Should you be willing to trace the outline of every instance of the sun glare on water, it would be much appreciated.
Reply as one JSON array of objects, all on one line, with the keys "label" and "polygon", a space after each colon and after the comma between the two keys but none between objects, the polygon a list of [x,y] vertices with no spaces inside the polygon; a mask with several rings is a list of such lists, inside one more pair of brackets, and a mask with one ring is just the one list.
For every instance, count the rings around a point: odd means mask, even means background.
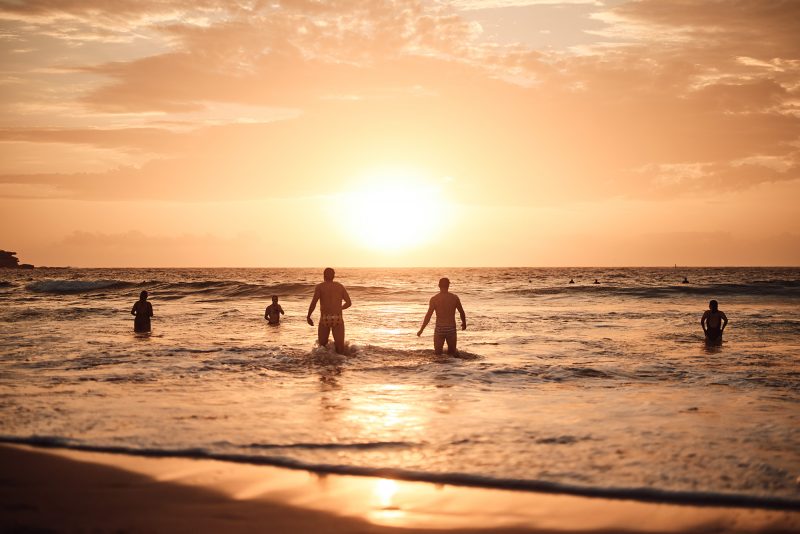
[{"label": "sun glare on water", "polygon": [[439,235],[445,222],[448,205],[442,195],[439,187],[426,183],[413,173],[399,172],[380,172],[368,177],[362,187],[346,195],[347,208],[346,231],[367,248],[384,251],[396,251],[409,249],[432,241]]}]

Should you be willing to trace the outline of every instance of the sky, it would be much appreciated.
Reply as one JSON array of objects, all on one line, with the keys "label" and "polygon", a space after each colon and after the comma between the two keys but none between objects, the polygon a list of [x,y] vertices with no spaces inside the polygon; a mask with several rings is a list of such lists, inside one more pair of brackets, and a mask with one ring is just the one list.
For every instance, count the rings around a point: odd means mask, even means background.
[{"label": "sky", "polygon": [[800,265],[800,1],[727,0],[451,0],[188,0],[0,0],[0,247],[35,265],[99,267],[534,266]]}]

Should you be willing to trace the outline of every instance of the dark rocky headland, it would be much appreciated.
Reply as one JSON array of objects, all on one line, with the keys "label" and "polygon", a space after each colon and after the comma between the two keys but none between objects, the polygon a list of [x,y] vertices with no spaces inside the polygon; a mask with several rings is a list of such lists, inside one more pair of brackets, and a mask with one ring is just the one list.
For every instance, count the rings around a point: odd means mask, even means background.
[{"label": "dark rocky headland", "polygon": [[0,268],[15,268],[28,269],[32,269],[35,267],[33,265],[24,263],[22,264],[19,263],[19,259],[16,257],[17,253],[15,252],[0,250]]}]

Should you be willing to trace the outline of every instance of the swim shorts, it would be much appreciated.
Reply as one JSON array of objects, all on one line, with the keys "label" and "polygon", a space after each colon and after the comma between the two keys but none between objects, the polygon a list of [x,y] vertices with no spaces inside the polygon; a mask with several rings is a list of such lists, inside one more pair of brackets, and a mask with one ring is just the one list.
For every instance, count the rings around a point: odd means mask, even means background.
[{"label": "swim shorts", "polygon": [[323,314],[320,318],[320,326],[332,328],[344,324],[342,315],[330,314]]},{"label": "swim shorts", "polygon": [[450,325],[442,326],[436,325],[434,332],[435,335],[443,337],[447,337],[457,333],[457,329],[455,325]]}]

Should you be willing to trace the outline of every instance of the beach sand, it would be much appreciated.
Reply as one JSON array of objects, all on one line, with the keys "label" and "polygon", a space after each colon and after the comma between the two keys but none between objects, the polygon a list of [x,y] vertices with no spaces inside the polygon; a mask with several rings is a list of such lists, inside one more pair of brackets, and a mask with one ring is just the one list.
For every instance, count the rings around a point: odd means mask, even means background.
[{"label": "beach sand", "polygon": [[7,532],[254,532],[377,533],[404,532],[670,532],[800,532],[800,512],[671,505],[397,481],[378,478],[315,474],[306,471],[208,460],[157,458],[3,444],[0,448],[0,531]]}]

